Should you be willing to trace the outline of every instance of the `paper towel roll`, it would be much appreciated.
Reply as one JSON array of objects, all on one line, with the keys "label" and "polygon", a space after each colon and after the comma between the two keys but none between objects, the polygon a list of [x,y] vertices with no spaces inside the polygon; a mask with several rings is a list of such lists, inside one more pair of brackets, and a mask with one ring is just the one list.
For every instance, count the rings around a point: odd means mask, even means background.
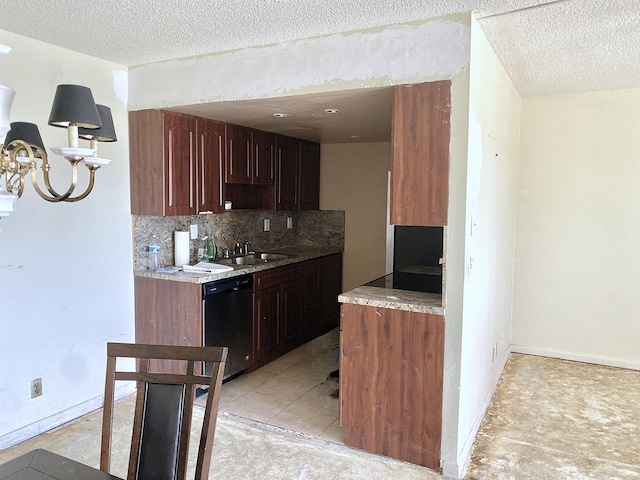
[{"label": "paper towel roll", "polygon": [[189,244],[190,240],[188,231],[175,231],[175,247],[174,251],[175,257],[175,265],[178,266],[188,265],[190,256],[189,254],[190,250],[190,246]]}]

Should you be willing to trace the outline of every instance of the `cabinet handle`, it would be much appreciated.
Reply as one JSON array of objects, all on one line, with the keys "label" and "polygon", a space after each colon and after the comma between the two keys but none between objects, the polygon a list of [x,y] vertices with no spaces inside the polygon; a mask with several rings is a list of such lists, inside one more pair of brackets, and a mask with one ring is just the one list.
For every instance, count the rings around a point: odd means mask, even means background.
[{"label": "cabinet handle", "polygon": [[275,150],[274,152],[275,147],[273,145],[271,146],[270,147],[270,178],[271,180],[275,180],[275,174],[274,170],[275,166]]},{"label": "cabinet handle", "polygon": [[205,189],[205,174],[204,176],[205,168],[205,164],[204,157],[205,159],[204,144],[204,135],[201,133],[200,138],[199,158],[198,160],[200,164],[200,169],[201,174],[199,190],[196,194],[199,200],[199,206],[203,206],[205,202],[204,203]]},{"label": "cabinet handle", "polygon": [[250,163],[251,159],[251,149],[250,142],[246,142],[246,166],[247,170],[246,174],[247,178],[251,179],[251,167]]},{"label": "cabinet handle", "polygon": [[223,172],[225,172],[224,165],[223,166],[224,158],[223,154],[224,138],[221,136],[219,136],[218,144],[219,154],[219,173],[220,171],[219,180],[219,206],[223,207],[224,203],[223,196],[224,176]]},{"label": "cabinet handle", "polygon": [[254,145],[253,156],[253,177],[256,178],[260,178],[260,170],[258,167],[259,163],[258,161],[260,158],[260,153],[258,147],[258,145]]}]

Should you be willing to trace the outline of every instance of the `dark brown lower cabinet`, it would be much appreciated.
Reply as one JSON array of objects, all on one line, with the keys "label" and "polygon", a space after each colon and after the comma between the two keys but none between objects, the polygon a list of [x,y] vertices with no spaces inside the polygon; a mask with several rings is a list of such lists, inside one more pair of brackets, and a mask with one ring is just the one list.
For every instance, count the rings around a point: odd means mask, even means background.
[{"label": "dark brown lower cabinet", "polygon": [[339,309],[338,296],[341,291],[342,254],[336,254],[254,274],[254,357],[256,361],[252,369],[258,368],[310,340],[327,332],[339,324]]},{"label": "dark brown lower cabinet", "polygon": [[327,332],[339,326],[340,322],[340,304],[337,299],[342,291],[342,254],[338,255],[331,255],[318,259],[320,306],[320,316],[314,334],[314,338]]},{"label": "dark brown lower cabinet", "polygon": [[[341,290],[341,276],[342,254],[328,256],[254,273],[254,335],[253,344],[255,364],[250,368],[254,370],[302,344],[333,329],[339,323],[339,304],[337,298]],[[134,277],[136,342],[141,343],[176,345],[202,345],[202,284],[141,277]],[[162,371],[173,371],[174,366],[157,364]]]},{"label": "dark brown lower cabinet", "polygon": [[283,337],[283,345],[286,351],[288,351],[304,343],[305,318],[303,317],[302,302],[303,289],[299,274],[295,281],[283,283],[282,288],[282,301],[283,307],[282,311]]},{"label": "dark brown lower cabinet", "polygon": [[254,297],[254,358],[258,365],[263,365],[276,358],[280,355],[281,347],[281,313],[282,298],[280,284],[255,292]]},{"label": "dark brown lower cabinet", "polygon": [[[135,305],[135,338],[137,343],[192,346],[202,346],[202,285],[199,284],[141,277],[134,277]],[[170,361],[164,361],[154,360],[150,367],[159,371],[182,373],[182,366]]]},{"label": "dark brown lower cabinet", "polygon": [[341,423],[346,431],[346,445],[420,465],[436,470],[440,469],[444,348],[444,316],[343,303],[341,312],[340,365],[340,409]]}]

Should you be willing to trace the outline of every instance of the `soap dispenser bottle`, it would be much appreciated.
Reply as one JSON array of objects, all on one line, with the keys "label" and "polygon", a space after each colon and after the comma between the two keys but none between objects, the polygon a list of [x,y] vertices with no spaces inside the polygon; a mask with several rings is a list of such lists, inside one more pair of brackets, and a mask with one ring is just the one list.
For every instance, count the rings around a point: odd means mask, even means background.
[{"label": "soap dispenser bottle", "polygon": [[207,252],[206,256],[208,261],[211,262],[215,261],[217,253],[216,249],[215,240],[215,239],[212,233],[209,236],[207,248]]}]

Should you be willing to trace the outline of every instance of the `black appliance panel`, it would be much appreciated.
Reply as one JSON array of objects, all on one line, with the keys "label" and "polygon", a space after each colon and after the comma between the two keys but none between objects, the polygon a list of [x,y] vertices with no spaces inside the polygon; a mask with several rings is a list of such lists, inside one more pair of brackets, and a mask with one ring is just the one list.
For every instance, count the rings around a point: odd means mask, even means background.
[{"label": "black appliance panel", "polygon": [[[249,367],[253,362],[253,295],[252,291],[253,279],[252,275],[247,275],[203,284],[203,338],[205,346],[226,346],[228,350],[224,376],[225,379],[239,373]],[[206,373],[211,373],[212,364],[205,364]]]},{"label": "black appliance panel", "polygon": [[443,227],[405,226],[395,226],[393,261],[393,271],[397,272],[410,267],[419,266],[438,266],[440,260],[443,256]]}]

